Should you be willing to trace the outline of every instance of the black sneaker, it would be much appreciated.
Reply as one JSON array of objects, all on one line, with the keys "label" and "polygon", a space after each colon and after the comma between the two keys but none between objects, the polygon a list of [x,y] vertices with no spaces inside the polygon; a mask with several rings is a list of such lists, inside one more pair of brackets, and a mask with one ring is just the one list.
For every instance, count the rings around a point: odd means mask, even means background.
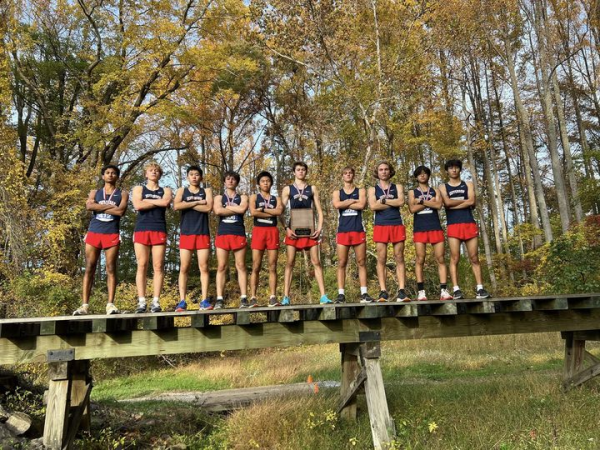
[{"label": "black sneaker", "polygon": [[360,303],[370,303],[374,302],[374,299],[367,294],[369,293],[365,293],[360,296]]},{"label": "black sneaker", "polygon": [[242,297],[240,301],[240,308],[248,308],[250,305],[248,299],[246,297]]},{"label": "black sneaker", "polygon": [[143,304],[138,304],[135,310],[135,313],[146,313],[147,309],[147,305],[145,303]]},{"label": "black sneaker", "polygon": [[482,299],[491,298],[491,296],[486,290],[482,288],[477,291],[476,296],[477,299]]},{"label": "black sneaker", "polygon": [[259,307],[259,306],[258,302],[256,298],[252,298],[250,301],[249,306],[249,308],[252,308]]},{"label": "black sneaker", "polygon": [[215,303],[214,308],[214,310],[221,309],[225,308],[224,307],[224,301],[222,299],[218,299]]},{"label": "black sneaker", "polygon": [[160,304],[156,303],[157,304],[152,304],[150,310],[153,313],[158,313],[162,311]]},{"label": "black sneaker", "polygon": [[384,290],[381,290],[377,301],[380,302],[387,302],[389,297],[388,292]]},{"label": "black sneaker", "polygon": [[274,307],[281,306],[281,304],[277,299],[275,296],[271,296],[269,300],[268,306],[270,307]]},{"label": "black sneaker", "polygon": [[346,299],[344,294],[338,294],[337,298],[335,299],[334,303],[345,303]]},{"label": "black sneaker", "polygon": [[453,293],[453,299],[456,300],[460,299],[464,299],[464,297],[462,292],[459,288],[459,290],[455,290]]},{"label": "black sneaker", "polygon": [[396,302],[410,302],[411,300],[406,294],[404,289],[399,289],[396,299]]}]

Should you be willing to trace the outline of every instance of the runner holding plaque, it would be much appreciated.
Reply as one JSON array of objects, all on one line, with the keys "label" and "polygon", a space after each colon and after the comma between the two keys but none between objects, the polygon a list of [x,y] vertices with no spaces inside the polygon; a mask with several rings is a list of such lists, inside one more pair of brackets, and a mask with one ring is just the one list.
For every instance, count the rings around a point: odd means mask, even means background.
[{"label": "runner holding plaque", "polygon": [[[309,185],[306,180],[308,168],[305,162],[295,162],[293,166],[294,180],[293,184],[284,187],[282,193],[282,204],[285,205],[289,203],[291,223],[286,224],[286,236],[284,242],[286,244],[287,258],[284,277],[284,297],[281,303],[286,306],[290,304],[290,295],[291,279],[295,261],[296,251],[300,250],[309,252],[311,261],[314,267],[315,273],[321,296],[320,303],[332,303],[326,295],[322,267],[320,261],[318,246],[323,224],[323,216],[319,194],[318,187]],[[315,208],[318,215],[316,229],[314,222],[314,212]]]}]

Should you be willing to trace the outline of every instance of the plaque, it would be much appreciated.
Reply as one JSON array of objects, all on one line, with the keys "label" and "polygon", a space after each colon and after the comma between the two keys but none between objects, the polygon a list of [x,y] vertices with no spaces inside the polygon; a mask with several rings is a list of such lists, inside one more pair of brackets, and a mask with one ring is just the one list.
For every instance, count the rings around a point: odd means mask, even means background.
[{"label": "plaque", "polygon": [[290,227],[295,234],[300,237],[306,237],[311,235],[315,231],[314,222],[314,213],[312,208],[308,208],[304,209],[290,209]]}]

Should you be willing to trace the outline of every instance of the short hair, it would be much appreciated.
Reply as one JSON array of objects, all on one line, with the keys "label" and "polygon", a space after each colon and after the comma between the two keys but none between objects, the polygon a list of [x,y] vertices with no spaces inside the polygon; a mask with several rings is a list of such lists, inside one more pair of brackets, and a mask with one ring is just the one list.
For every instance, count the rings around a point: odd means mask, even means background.
[{"label": "short hair", "polygon": [[451,167],[458,167],[462,172],[462,161],[457,159],[451,159],[446,162],[444,167],[446,172]]},{"label": "short hair", "polygon": [[308,173],[308,167],[306,163],[302,161],[297,161],[293,163],[292,170],[294,172],[297,166],[302,166]]},{"label": "short hair", "polygon": [[191,165],[187,168],[186,173],[188,176],[191,171],[198,171],[201,177],[203,176],[203,172],[201,168],[199,166],[195,165]]},{"label": "short hair", "polygon": [[428,167],[421,165],[416,168],[413,173],[413,177],[416,178],[422,173],[428,174],[427,175],[429,179],[431,176],[431,171]]},{"label": "short hair", "polygon": [[240,176],[238,172],[232,171],[226,171],[223,175],[223,181],[224,181],[229,177],[231,177],[235,179],[238,185],[240,181]]},{"label": "short hair", "polygon": [[388,161],[379,161],[376,165],[374,169],[373,174],[376,179],[379,179],[378,174],[378,170],[379,166],[383,164],[387,165],[390,171],[390,178],[394,177],[396,173],[395,169],[392,166]]},{"label": "short hair", "polygon": [[101,169],[101,175],[104,175],[105,171],[109,169],[111,169],[115,171],[117,175],[117,177],[120,177],[120,170],[116,165],[110,164],[105,166]]},{"label": "short hair", "polygon": [[342,169],[342,174],[346,171],[351,171],[352,174],[355,175],[355,170],[354,168],[350,166],[347,166]]},{"label": "short hair", "polygon": [[153,167],[157,168],[161,177],[162,177],[163,173],[163,169],[162,168],[158,163],[154,161],[149,161],[144,167],[144,175],[147,171],[147,170]]},{"label": "short hair", "polygon": [[270,172],[266,171],[262,171],[257,175],[256,179],[256,183],[259,184],[261,179],[264,177],[268,177],[270,180],[271,184],[273,184],[273,177]]}]

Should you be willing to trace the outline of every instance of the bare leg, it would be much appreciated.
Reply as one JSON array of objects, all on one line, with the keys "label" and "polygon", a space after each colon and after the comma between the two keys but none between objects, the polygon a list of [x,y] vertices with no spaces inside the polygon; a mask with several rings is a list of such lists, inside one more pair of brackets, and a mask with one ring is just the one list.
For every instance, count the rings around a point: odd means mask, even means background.
[{"label": "bare leg", "polygon": [[460,259],[460,249],[461,241],[458,239],[449,237],[448,242],[450,250],[450,261],[449,268],[451,280],[454,286],[458,286],[458,266]]},{"label": "bare leg", "polygon": [[478,239],[479,238],[475,237],[465,242],[468,254],[472,269],[477,285],[481,285],[483,284],[481,267],[478,255]]},{"label": "bare leg", "polygon": [[210,249],[201,249],[197,251],[198,264],[200,272],[201,282],[202,300],[203,300],[208,298],[209,276],[209,264]]},{"label": "bare leg", "polygon": [[277,286],[277,270],[278,250],[267,250],[268,257],[269,271],[269,278],[270,296],[276,296]]},{"label": "bare leg", "polygon": [[405,282],[406,276],[404,256],[404,241],[393,244],[394,256],[396,264],[396,270],[398,281],[399,290],[405,288]]},{"label": "bare leg", "polygon": [[345,285],[346,274],[348,259],[349,251],[350,247],[343,245],[337,244],[337,250],[338,262],[337,275],[338,289],[344,289]]},{"label": "bare leg", "polygon": [[258,288],[259,280],[259,276],[262,264],[262,260],[264,252],[263,250],[252,249],[252,268],[250,286],[250,291],[251,297],[256,298]]},{"label": "bare leg", "polygon": [[246,265],[245,261],[246,247],[240,249],[233,252],[234,256],[235,264],[237,272],[239,286],[241,295],[244,296],[247,294],[247,272]]},{"label": "bare leg", "polygon": [[164,279],[164,261],[166,249],[166,245],[153,245],[152,248],[153,274],[153,295],[155,298],[160,296],[162,290]]},{"label": "bare leg", "polygon": [[150,251],[150,247],[139,243],[134,243],[134,248],[137,262],[136,279],[136,285],[138,297],[145,297],[146,288],[147,272],[148,265],[149,261]]},{"label": "bare leg", "polygon": [[356,262],[358,267],[358,271],[360,287],[367,287],[368,283],[366,265],[366,243],[362,243],[355,246],[354,247]]},{"label": "bare leg", "polygon": [[116,245],[105,250],[106,267],[107,277],[108,299],[108,303],[114,303],[116,289],[117,283],[117,276],[116,272],[117,264],[117,260],[119,249],[119,245]]},{"label": "bare leg", "polygon": [[286,249],[287,255],[286,264],[284,274],[284,296],[289,297],[290,293],[292,275],[295,262],[296,250],[295,246],[287,245],[287,251]]},{"label": "bare leg", "polygon": [[320,246],[316,245],[312,247],[311,246],[309,251],[312,264],[314,268],[315,276],[319,289],[321,297],[325,295],[325,287],[324,282],[323,271],[320,260],[319,255],[319,247]]},{"label": "bare leg", "polygon": [[216,286],[216,291],[217,297],[223,297],[225,282],[225,278],[228,262],[229,255],[229,251],[221,248],[216,248],[217,259],[217,263]]},{"label": "bare leg", "polygon": [[[85,249],[86,266],[83,281],[82,304],[89,304],[89,299],[91,292],[92,287],[94,280],[98,261],[102,250],[88,244],[86,244]],[[110,297],[110,291],[109,294]]]},{"label": "bare leg", "polygon": [[179,290],[179,297],[182,301],[186,299],[187,292],[188,274],[192,257],[192,251],[187,249],[180,249],[180,268],[178,280]]},{"label": "bare leg", "polygon": [[377,257],[377,275],[381,291],[386,291],[386,273],[387,251],[387,244],[378,242],[376,245]]},{"label": "bare leg", "polygon": [[421,242],[415,242],[416,258],[415,267],[416,281],[419,283],[423,282],[423,275],[424,265],[426,257],[426,244]]},{"label": "bare leg", "polygon": [[445,248],[443,241],[433,245],[434,251],[434,255],[438,265],[438,272],[439,276],[440,284],[447,284],[447,270],[445,262]]}]

